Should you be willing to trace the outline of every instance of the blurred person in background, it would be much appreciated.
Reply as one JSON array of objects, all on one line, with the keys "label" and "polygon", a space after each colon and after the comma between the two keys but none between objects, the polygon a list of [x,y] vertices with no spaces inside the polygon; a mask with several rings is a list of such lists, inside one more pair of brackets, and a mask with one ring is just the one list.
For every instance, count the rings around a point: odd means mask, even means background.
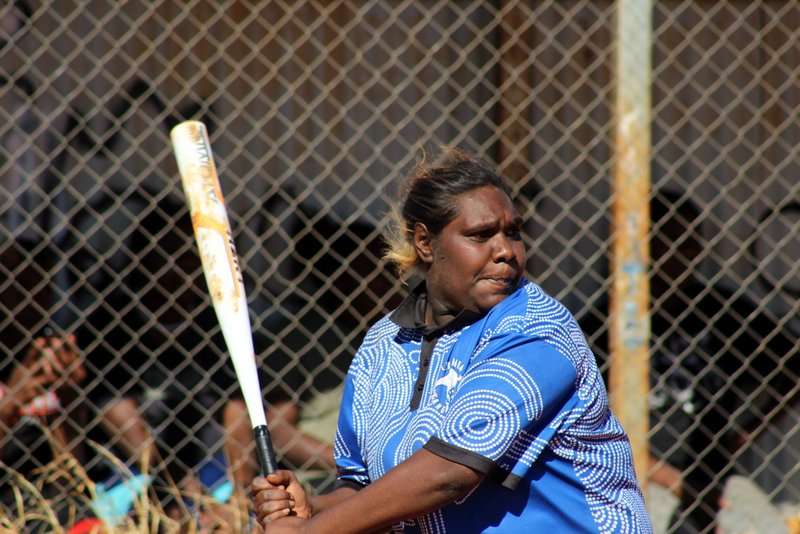
[{"label": "blurred person in background", "polygon": [[[699,269],[705,247],[702,230],[702,212],[685,194],[662,190],[654,192],[650,207],[652,225],[650,278],[652,345],[650,353],[651,374],[650,407],[651,432],[650,437],[651,455],[650,480],[671,490],[681,502],[671,522],[670,533],[692,533],[713,532],[726,480],[737,471],[737,450],[753,437],[750,433],[772,417],[784,394],[793,388],[798,376],[798,342],[764,310],[760,310],[743,294],[704,280]],[[608,361],[608,301],[604,301],[579,320],[602,367]]]},{"label": "blurred person in background", "polygon": [[[18,475],[33,483],[39,471],[62,452],[71,453],[78,462],[84,459],[79,432],[82,427],[82,407],[80,386],[86,375],[74,333],[60,333],[51,320],[52,310],[51,270],[54,266],[52,250],[40,242],[9,238],[0,243],[0,359],[0,458],[2,465],[0,476],[0,497],[7,513],[14,517],[23,511],[16,509],[14,488],[25,490],[14,477]],[[74,488],[45,483],[42,492],[65,525],[71,508],[65,505],[70,496],[78,496]],[[50,528],[46,525],[28,524],[26,528],[36,531]]]},{"label": "blurred person in background", "polygon": [[[205,491],[200,479],[201,469],[217,455],[222,455],[228,439],[224,417],[246,417],[243,402],[239,414],[234,403],[226,406],[228,394],[237,395],[235,377],[203,278],[203,271],[188,212],[175,201],[165,198],[143,215],[129,242],[133,263],[122,284],[106,295],[105,301],[92,312],[79,338],[87,351],[87,394],[103,432],[93,434],[108,443],[136,467],[147,469],[155,476],[153,487],[169,516],[186,524],[200,513],[193,507]],[[97,479],[109,477],[107,466],[98,466]],[[176,486],[181,496],[175,495]]]}]

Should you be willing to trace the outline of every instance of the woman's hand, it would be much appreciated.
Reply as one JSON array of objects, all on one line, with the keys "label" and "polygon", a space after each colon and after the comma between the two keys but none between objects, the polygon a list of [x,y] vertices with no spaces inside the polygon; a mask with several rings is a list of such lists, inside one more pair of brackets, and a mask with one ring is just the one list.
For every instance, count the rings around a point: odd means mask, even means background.
[{"label": "woman's hand", "polygon": [[[22,362],[12,372],[12,376],[9,380],[9,386],[30,383],[34,383],[43,389],[64,380],[79,384],[86,378],[86,372],[76,345],[76,339],[74,334],[70,334],[65,337],[52,335],[37,337],[27,352]],[[44,392],[40,390],[37,394],[27,399],[26,402]]]},{"label": "woman's hand", "polygon": [[5,385],[5,394],[0,405],[0,419],[6,422],[20,409],[38,397],[51,391],[69,386],[73,388],[81,383],[86,378],[86,372],[76,347],[74,333],[64,337],[48,336],[37,337],[27,351],[21,362],[14,366]]},{"label": "woman's hand", "polygon": [[61,375],[65,376],[70,385],[79,385],[86,379],[86,371],[79,353],[76,346],[76,338],[74,334],[69,334],[65,338],[59,337],[51,337],[48,341],[48,348],[52,352],[54,364],[59,370]]},{"label": "woman's hand", "polygon": [[18,408],[26,404],[38,396],[46,392],[47,388],[57,379],[57,372],[47,355],[47,340],[43,338],[37,338],[27,351],[21,362],[14,366],[7,381],[7,393],[11,394],[11,402]]},{"label": "woman's hand", "polygon": [[256,477],[251,484],[255,510],[258,522],[266,528],[266,524],[291,515],[296,517],[305,519],[310,518],[313,513],[308,496],[293,472],[286,470],[279,470],[265,477]]}]

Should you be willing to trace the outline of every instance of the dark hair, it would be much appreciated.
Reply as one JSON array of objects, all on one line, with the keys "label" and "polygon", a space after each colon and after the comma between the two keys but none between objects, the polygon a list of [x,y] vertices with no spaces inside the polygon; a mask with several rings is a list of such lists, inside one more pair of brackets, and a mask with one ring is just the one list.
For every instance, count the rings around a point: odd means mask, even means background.
[{"label": "dark hair", "polygon": [[394,263],[401,277],[405,277],[406,273],[419,267],[419,261],[413,246],[414,226],[418,223],[424,224],[428,231],[436,235],[458,215],[455,200],[458,196],[482,187],[496,187],[511,198],[511,191],[508,185],[491,166],[475,155],[454,147],[442,147],[440,155],[429,164],[424,156],[408,175],[400,190],[400,203],[392,209],[393,224],[388,239],[389,248],[384,258]]}]

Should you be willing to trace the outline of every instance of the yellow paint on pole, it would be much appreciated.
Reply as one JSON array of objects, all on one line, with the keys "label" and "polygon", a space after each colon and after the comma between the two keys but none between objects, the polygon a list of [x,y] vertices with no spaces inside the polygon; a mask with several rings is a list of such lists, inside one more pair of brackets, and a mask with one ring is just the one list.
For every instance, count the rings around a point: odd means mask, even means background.
[{"label": "yellow paint on pole", "polygon": [[652,0],[617,0],[616,83],[616,164],[613,188],[612,275],[613,279],[610,312],[610,352],[611,356],[609,388],[611,407],[630,436],[634,457],[634,462],[643,491],[647,490],[646,480],[649,464],[648,440],[649,422],[648,396],[649,390],[649,353],[650,337],[648,268],[649,260],[649,195],[650,191]]}]

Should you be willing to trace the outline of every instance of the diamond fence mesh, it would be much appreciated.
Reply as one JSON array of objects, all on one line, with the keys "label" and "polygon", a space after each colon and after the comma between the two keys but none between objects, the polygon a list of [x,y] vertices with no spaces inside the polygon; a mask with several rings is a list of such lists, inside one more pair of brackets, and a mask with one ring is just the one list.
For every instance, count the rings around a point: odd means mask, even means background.
[{"label": "diamond fence mesh", "polygon": [[[50,410],[90,472],[100,478],[112,471],[106,458],[85,450],[90,436],[132,466],[149,455],[176,480],[197,472],[210,491],[220,482],[213,469],[233,468],[232,478],[246,484],[254,469],[246,416],[208,300],[169,139],[169,128],[184,118],[207,122],[245,276],[263,387],[280,461],[308,472],[310,483],[323,487],[334,478],[327,466],[339,385],[354,347],[372,320],[398,302],[403,289],[379,260],[381,231],[398,182],[423,150],[451,144],[479,152],[513,182],[527,230],[529,276],[568,306],[580,321],[601,364],[606,367],[614,161],[615,3],[611,1],[250,2],[236,1],[29,2],[7,2],[1,7],[0,182],[2,189],[2,368],[7,400],[14,387],[13,369],[46,327],[75,335],[86,376],[76,390],[65,377],[56,382],[62,410]],[[637,467],[651,478],[649,502],[660,530],[706,531],[713,515],[740,526],[767,519],[755,505],[718,506],[732,474],[752,485],[787,517],[800,500],[797,390],[800,275],[800,119],[800,6],[794,1],[655,2],[653,8],[651,268],[651,465]],[[6,463],[39,454],[19,437],[24,417],[4,421],[0,441]]]}]

